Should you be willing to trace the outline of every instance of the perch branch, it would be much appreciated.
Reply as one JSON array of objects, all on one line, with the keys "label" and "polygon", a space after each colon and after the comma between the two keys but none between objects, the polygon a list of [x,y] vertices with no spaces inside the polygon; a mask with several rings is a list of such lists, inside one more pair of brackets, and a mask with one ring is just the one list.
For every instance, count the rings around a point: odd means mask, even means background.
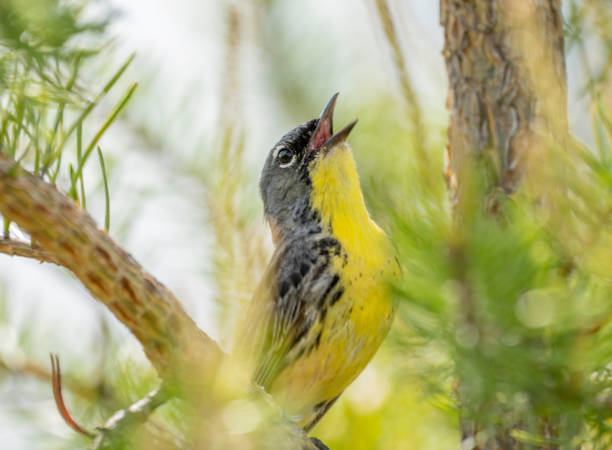
[{"label": "perch branch", "polygon": [[110,446],[114,448],[117,438],[123,436],[123,431],[145,423],[151,414],[167,400],[167,395],[159,388],[152,391],[148,394],[143,399],[139,400],[127,408],[116,411],[107,421],[102,427],[97,427],[98,434],[94,442],[93,449],[101,449]]},{"label": "perch branch", "polygon": [[80,280],[96,299],[104,303],[141,343],[146,355],[161,377],[178,376],[184,383],[188,377],[197,378],[200,385],[205,381],[205,376],[213,376],[222,353],[217,344],[198,328],[171,292],[138,264],[133,257],[116,244],[108,234],[97,226],[89,214],[47,182],[23,169],[5,156],[0,155],[0,211],[4,217],[16,223],[29,234],[39,247],[17,246],[4,247],[22,256],[38,256],[68,268]]}]

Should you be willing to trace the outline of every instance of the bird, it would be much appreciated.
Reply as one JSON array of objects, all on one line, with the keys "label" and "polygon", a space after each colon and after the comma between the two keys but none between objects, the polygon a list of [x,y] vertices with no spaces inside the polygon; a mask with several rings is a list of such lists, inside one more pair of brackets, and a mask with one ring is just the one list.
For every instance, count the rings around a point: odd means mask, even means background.
[{"label": "bird", "polygon": [[366,207],[352,151],[346,141],[357,120],[333,134],[333,115],[338,92],[329,101],[319,117],[298,126],[284,135],[268,153],[260,180],[260,191],[274,246],[274,252],[248,306],[238,342],[242,355],[251,361],[252,383],[264,390],[295,424],[308,433],[319,421],[347,387],[362,371],[375,354],[390,329],[397,306],[389,286],[401,273],[393,244],[388,236],[371,218]]}]

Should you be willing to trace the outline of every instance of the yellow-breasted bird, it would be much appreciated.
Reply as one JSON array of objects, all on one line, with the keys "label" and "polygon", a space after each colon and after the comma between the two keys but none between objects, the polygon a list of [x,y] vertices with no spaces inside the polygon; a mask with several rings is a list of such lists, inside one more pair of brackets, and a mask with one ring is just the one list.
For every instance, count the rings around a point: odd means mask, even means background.
[{"label": "yellow-breasted bird", "polygon": [[331,99],[319,118],[301,125],[284,135],[269,153],[262,172],[260,187],[266,217],[272,231],[275,251],[248,310],[238,346],[252,362],[254,382],[271,394],[277,404],[307,432],[314,426],[372,358],[390,328],[395,308],[387,284],[399,271],[391,241],[370,217],[365,205],[353,156],[345,140],[357,121],[333,135],[332,122],[337,93]]}]

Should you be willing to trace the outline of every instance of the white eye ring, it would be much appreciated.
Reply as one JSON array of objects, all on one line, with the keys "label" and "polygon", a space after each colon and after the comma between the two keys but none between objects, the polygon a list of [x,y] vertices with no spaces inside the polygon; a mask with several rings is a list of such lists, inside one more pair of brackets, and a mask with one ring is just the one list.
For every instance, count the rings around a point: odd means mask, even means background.
[{"label": "white eye ring", "polygon": [[[285,148],[281,148],[277,153],[277,158],[279,158],[279,167],[282,168],[286,168],[291,166],[295,163],[296,159],[296,155],[292,152],[289,150]],[[280,162],[280,155],[284,152],[288,152],[292,154],[291,160],[287,162],[283,163]]]}]

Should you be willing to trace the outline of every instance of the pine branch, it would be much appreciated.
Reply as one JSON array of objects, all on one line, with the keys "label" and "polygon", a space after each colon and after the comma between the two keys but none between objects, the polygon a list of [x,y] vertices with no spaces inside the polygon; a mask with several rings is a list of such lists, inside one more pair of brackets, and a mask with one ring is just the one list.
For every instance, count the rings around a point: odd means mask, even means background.
[{"label": "pine branch", "polygon": [[4,217],[16,223],[30,235],[41,250],[12,242],[4,247],[8,253],[53,262],[69,269],[87,288],[95,298],[104,303],[141,343],[147,357],[163,379],[181,372],[181,379],[188,374],[197,374],[200,384],[207,373],[214,374],[216,364],[222,353],[215,342],[199,329],[171,292],[138,264],[133,257],[115,243],[109,235],[98,227],[88,213],[80,209],[78,205],[59,192],[55,187],[23,169],[5,156],[0,156],[0,211]]},{"label": "pine branch", "polygon": [[148,394],[127,408],[116,411],[107,421],[103,426],[97,428],[98,434],[94,442],[93,449],[114,448],[118,445],[117,439],[123,435],[122,431],[129,429],[142,424],[148,420],[153,411],[165,402],[167,398],[163,392],[158,388]]}]

